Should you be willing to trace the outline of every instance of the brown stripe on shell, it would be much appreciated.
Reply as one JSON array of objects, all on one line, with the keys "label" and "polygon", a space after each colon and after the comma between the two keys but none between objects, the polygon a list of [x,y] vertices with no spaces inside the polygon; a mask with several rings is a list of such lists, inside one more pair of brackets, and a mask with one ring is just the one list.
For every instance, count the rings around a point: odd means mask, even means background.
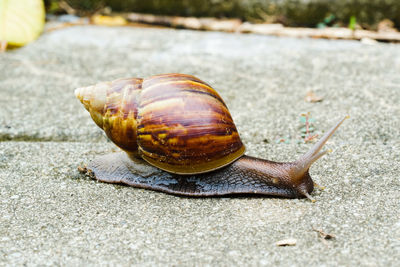
[{"label": "brown stripe on shell", "polygon": [[162,74],[149,77],[144,79],[143,83],[143,87],[146,88],[152,86],[152,85],[166,82],[171,81],[176,81],[187,80],[194,81],[205,84],[205,85],[209,86],[208,84],[194,76],[186,74],[182,74],[172,73],[170,74]]},{"label": "brown stripe on shell", "polygon": [[[162,124],[158,124],[146,125],[146,127],[138,127],[138,135],[151,135],[156,136],[168,133],[168,136],[165,138],[173,138],[178,137],[184,139],[203,136],[205,134],[212,134],[218,136],[223,136],[230,135],[231,133],[236,131],[236,128],[229,124],[213,123],[201,125],[195,125],[195,121],[192,120],[185,125],[181,124],[173,124],[169,126]],[[190,130],[186,129],[190,127]]]},{"label": "brown stripe on shell", "polygon": [[181,94],[189,93],[196,94],[205,94],[218,100],[222,105],[226,107],[225,103],[215,90],[208,86],[199,82],[191,81],[183,80],[185,81],[170,81],[154,85],[150,87],[147,87],[143,90],[141,100],[141,106],[144,106],[153,102],[159,101],[171,98],[181,97]]},{"label": "brown stripe on shell", "polygon": [[142,83],[143,79],[141,78],[127,78],[123,79],[120,79],[112,81],[112,87],[114,92],[120,92],[124,89],[125,91],[127,87],[131,88],[133,90],[140,90],[142,87]]},{"label": "brown stripe on shell", "polygon": [[206,162],[217,158],[221,158],[241,148],[243,143],[234,141],[238,138],[237,132],[229,136],[222,136],[212,135],[212,134],[185,139],[177,137],[173,138],[164,138],[154,135],[141,136],[140,150],[145,153],[155,154],[154,159],[158,159],[159,154],[169,158],[168,162],[172,165],[193,164],[204,161]]},{"label": "brown stripe on shell", "polygon": [[180,123],[180,119],[195,118],[197,117],[205,119],[205,123],[217,120],[222,123],[227,123],[234,124],[227,108],[214,98],[207,95],[200,94],[194,94],[190,92],[182,92],[179,97],[171,98],[160,101],[154,102],[144,106],[140,106],[138,115],[139,119],[147,123],[149,120],[157,124],[169,121]]},{"label": "brown stripe on shell", "polygon": [[168,127],[164,127],[160,129],[154,129],[154,131],[140,132],[138,134],[138,138],[143,141],[143,146],[146,146],[146,141],[158,142],[164,145],[170,145],[175,147],[181,146],[179,149],[184,150],[187,144],[198,144],[200,145],[205,144],[209,144],[213,143],[215,139],[220,138],[230,139],[232,138],[234,139],[238,137],[237,129],[233,128],[228,128],[219,126],[214,124],[207,127],[182,127],[181,125],[177,125],[169,128]]},{"label": "brown stripe on shell", "polygon": [[162,117],[158,113],[146,114],[140,114],[143,116],[139,117],[140,123],[138,129],[139,133],[150,131],[165,127],[170,127],[179,125],[182,127],[193,127],[193,129],[197,128],[208,127],[211,125],[216,125],[216,127],[220,127],[236,129],[229,118],[227,118],[218,113],[214,112],[202,112],[201,110],[183,114],[179,114],[170,112],[166,118]]},{"label": "brown stripe on shell", "polygon": [[245,151],[245,147],[241,146],[238,150],[232,152],[224,157],[214,158],[215,159],[209,158],[209,159],[193,163],[191,162],[184,162],[178,161],[178,164],[171,164],[171,162],[164,161],[157,157],[152,157],[152,154],[141,151],[139,147],[139,153],[143,159],[150,163],[151,165],[156,166],[161,169],[173,173],[186,175],[193,174],[197,174],[209,172],[223,167],[231,163],[239,158],[243,155]]}]

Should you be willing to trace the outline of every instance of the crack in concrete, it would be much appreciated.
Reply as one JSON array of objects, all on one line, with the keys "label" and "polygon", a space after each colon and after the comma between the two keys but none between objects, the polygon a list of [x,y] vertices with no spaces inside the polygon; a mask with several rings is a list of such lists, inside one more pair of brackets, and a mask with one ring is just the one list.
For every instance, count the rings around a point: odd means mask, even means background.
[{"label": "crack in concrete", "polygon": [[70,140],[68,136],[48,137],[47,137],[32,135],[23,134],[13,135],[5,133],[1,134],[0,132],[0,142],[12,141],[17,142],[81,142],[78,140]]}]

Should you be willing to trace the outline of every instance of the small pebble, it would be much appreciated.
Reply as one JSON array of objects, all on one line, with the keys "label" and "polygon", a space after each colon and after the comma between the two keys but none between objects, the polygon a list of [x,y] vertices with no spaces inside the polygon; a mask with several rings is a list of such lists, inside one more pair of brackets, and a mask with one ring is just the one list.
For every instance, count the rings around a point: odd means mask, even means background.
[{"label": "small pebble", "polygon": [[289,239],[284,239],[277,242],[276,243],[277,246],[295,246],[297,241],[295,238],[287,238]]}]

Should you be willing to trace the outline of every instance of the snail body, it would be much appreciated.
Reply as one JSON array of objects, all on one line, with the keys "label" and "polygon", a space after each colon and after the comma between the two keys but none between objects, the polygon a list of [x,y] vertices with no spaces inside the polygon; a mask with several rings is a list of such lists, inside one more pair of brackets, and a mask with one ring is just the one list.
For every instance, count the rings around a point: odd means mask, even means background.
[{"label": "snail body", "polygon": [[[194,196],[206,196],[251,193],[287,197],[310,197],[314,184],[308,172],[309,166],[327,152],[320,152],[324,144],[345,119],[341,120],[316,143],[312,149],[295,162],[281,163],[251,157],[244,155],[245,149],[228,109],[223,100],[212,87],[194,76],[183,74],[162,74],[143,79],[139,78],[121,79],[76,89],[75,94],[89,112],[95,122],[117,146],[125,152],[102,156],[94,160],[88,167],[97,179],[105,182],[120,183],[179,195]],[[140,170],[143,165],[143,160],[155,167],[144,173]]]}]

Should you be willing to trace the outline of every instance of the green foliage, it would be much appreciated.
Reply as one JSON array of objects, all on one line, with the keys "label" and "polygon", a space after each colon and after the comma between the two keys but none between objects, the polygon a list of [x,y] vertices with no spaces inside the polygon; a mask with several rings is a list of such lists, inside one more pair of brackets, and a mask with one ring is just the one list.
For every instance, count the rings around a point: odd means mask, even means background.
[{"label": "green foliage", "polygon": [[332,26],[336,19],[336,16],[332,14],[328,14],[324,19],[323,22],[321,22],[317,24],[317,28],[324,28],[328,26]]},{"label": "green foliage", "polygon": [[46,10],[47,12],[52,14],[54,13],[58,13],[61,9],[59,5],[59,2],[57,1],[53,1],[47,4],[46,2]]},{"label": "green foliage", "polygon": [[355,30],[356,24],[356,18],[355,16],[351,16],[350,18],[348,27],[352,30]]}]

